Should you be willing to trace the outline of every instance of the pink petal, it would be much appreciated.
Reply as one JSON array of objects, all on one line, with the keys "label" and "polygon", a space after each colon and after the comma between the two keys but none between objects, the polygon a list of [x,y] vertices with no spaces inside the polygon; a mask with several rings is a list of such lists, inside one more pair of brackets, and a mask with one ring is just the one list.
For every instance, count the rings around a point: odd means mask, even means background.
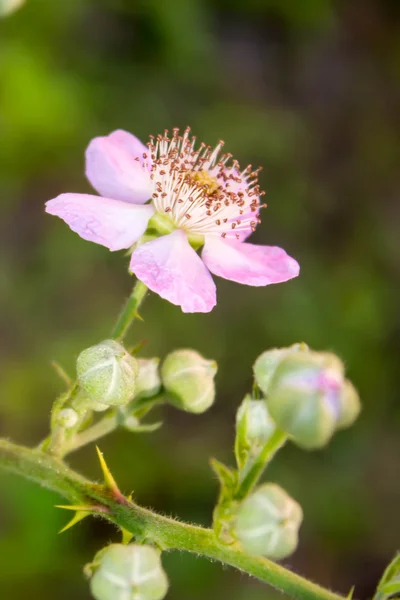
[{"label": "pink petal", "polygon": [[[131,203],[142,204],[150,198],[152,193],[152,183],[150,177],[150,170],[151,162],[149,150],[138,138],[122,130],[117,130],[108,136],[94,138],[90,143],[86,151],[86,176],[94,188],[103,196]],[[142,156],[146,153],[146,159]]]},{"label": "pink petal", "polygon": [[149,220],[154,213],[154,208],[150,205],[138,206],[119,201],[92,195],[67,193],[62,194],[46,203],[46,212],[61,218],[68,224],[70,228],[82,238],[102,245],[113,251],[129,248],[132,244],[138,240],[145,231]]},{"label": "pink petal", "polygon": [[215,236],[207,236],[202,255],[202,259],[211,272],[216,275],[240,283],[255,286],[263,286],[283,282],[299,275],[299,266],[296,260],[287,255],[285,251],[278,247],[255,245],[234,240],[228,240]]},{"label": "pink petal", "polygon": [[212,277],[197,254],[190,245],[184,232],[177,229],[172,233],[139,246],[133,253],[129,269],[153,291],[172,303],[181,306],[183,312],[210,312],[216,303],[216,289]]}]

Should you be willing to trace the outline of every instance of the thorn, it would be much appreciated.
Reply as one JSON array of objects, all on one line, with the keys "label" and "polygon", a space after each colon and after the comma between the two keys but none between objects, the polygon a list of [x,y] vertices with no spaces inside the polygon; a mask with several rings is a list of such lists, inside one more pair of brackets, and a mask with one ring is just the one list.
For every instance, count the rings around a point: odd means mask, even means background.
[{"label": "thorn", "polygon": [[60,508],[61,509],[77,511],[90,512],[95,512],[100,510],[100,507],[85,505],[55,505],[56,508]]},{"label": "thorn", "polygon": [[56,509],[57,508],[74,511],[76,513],[72,519],[67,523],[67,525],[60,530],[59,533],[63,533],[88,516],[98,513],[107,513],[108,509],[104,506],[88,505],[55,505]]},{"label": "thorn", "polygon": [[144,320],[138,312],[135,312],[135,318],[139,319],[140,321],[144,322]]},{"label": "thorn", "polygon": [[51,363],[50,363],[52,367],[55,371],[58,376],[64,381],[68,388],[72,387],[72,380],[63,368],[59,363],[55,361],[51,361]]},{"label": "thorn", "polygon": [[129,531],[122,527],[121,526],[122,540],[122,544],[126,545],[129,544],[133,537],[133,534]]},{"label": "thorn", "polygon": [[148,342],[148,340],[146,339],[144,339],[134,346],[127,348],[129,354],[133,355],[138,353]]},{"label": "thorn", "polygon": [[[66,531],[71,528],[79,522],[86,518],[87,517],[92,513],[90,512],[80,511],[82,512],[76,512],[72,519],[58,532],[60,534]],[[62,507],[65,508],[67,507]]]},{"label": "thorn", "polygon": [[113,494],[120,502],[126,502],[126,499],[120,491],[117,484],[112,475],[110,470],[107,465],[102,453],[97,445],[96,449],[100,463],[101,468],[104,476],[104,481],[105,485]]}]

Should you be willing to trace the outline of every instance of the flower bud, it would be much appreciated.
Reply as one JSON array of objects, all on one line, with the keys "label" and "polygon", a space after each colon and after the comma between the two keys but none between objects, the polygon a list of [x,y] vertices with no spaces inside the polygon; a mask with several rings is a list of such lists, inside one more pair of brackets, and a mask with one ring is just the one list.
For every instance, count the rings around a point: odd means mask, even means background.
[{"label": "flower bud", "polygon": [[269,439],[276,429],[275,423],[270,416],[267,407],[265,400],[253,400],[250,395],[247,395],[239,407],[236,417],[236,428],[235,453],[238,465],[240,469],[244,468],[246,462],[249,455],[257,456],[263,444]]},{"label": "flower bud", "polygon": [[74,409],[70,408],[66,408],[61,410],[58,414],[56,418],[56,424],[66,429],[70,429],[76,425],[78,421],[78,414]]},{"label": "flower bud", "polygon": [[214,377],[217,371],[217,362],[204,359],[200,354],[195,351],[187,349],[182,349],[170,353],[165,360],[161,368],[161,376],[163,385],[170,394],[170,402],[178,408],[194,413],[201,413],[207,410],[213,403],[215,396],[215,390]]},{"label": "flower bud", "polygon": [[298,543],[298,532],[303,516],[301,506],[287,494],[282,488],[275,484],[268,483],[261,486],[243,501],[238,509],[235,526],[236,535],[245,550],[251,554],[265,556],[276,560],[284,558],[294,552]]},{"label": "flower bud", "polygon": [[324,446],[331,438],[336,429],[348,426],[355,420],[360,408],[357,393],[351,384],[344,379],[344,367],[342,361],[334,354],[309,351],[288,354],[280,360],[269,385],[268,400],[268,410],[278,426],[289,434],[298,445],[310,449]]},{"label": "flower bud", "polygon": [[164,598],[168,589],[168,580],[161,563],[159,552],[151,546],[113,544],[98,554],[99,563],[90,583],[91,592],[96,600],[160,600]]},{"label": "flower bud", "polygon": [[256,360],[253,366],[253,370],[256,383],[265,395],[267,395],[270,384],[275,371],[279,363],[283,358],[291,353],[304,352],[308,351],[308,346],[303,343],[298,343],[286,348],[282,348],[280,349],[276,348],[263,352]]},{"label": "flower bud", "polygon": [[161,379],[159,373],[159,358],[152,358],[148,359],[137,359],[138,367],[138,375],[136,381],[135,397],[147,398],[155,396],[161,390]]},{"label": "flower bud", "polygon": [[243,427],[249,445],[261,445],[267,441],[275,430],[276,426],[269,414],[266,403],[262,400],[253,400],[248,394],[238,409],[236,417],[236,426],[237,430]]},{"label": "flower bud", "polygon": [[77,370],[78,382],[85,395],[96,404],[110,406],[123,405],[130,401],[134,395],[136,378],[138,369],[136,359],[126,352],[123,346],[113,340],[106,340],[81,352],[77,361]]}]

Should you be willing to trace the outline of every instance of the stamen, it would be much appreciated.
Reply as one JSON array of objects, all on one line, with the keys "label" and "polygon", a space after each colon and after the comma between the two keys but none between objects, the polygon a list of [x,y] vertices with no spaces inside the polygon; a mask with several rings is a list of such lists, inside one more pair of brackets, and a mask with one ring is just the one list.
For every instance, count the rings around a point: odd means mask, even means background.
[{"label": "stamen", "polygon": [[229,153],[221,155],[222,140],[213,149],[202,142],[195,150],[196,138],[191,135],[188,127],[181,136],[178,128],[173,128],[171,138],[168,131],[164,130],[164,135],[152,136],[148,145],[152,161],[151,179],[154,183],[153,203],[157,211],[169,214],[175,225],[193,233],[204,234],[217,234],[223,237],[234,237],[240,239],[240,232],[247,234],[254,230],[260,220],[258,212],[265,205],[260,205],[260,197],[265,193],[260,191],[257,180],[260,169],[253,170],[250,164],[242,171],[238,162]]}]

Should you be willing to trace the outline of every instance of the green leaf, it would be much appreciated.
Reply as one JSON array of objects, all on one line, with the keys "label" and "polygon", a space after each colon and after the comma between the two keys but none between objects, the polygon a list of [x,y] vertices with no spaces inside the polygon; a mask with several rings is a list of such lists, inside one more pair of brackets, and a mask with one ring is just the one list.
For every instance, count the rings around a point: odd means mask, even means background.
[{"label": "green leaf", "polygon": [[374,600],[381,600],[400,593],[400,553],[398,553],[389,564],[385,570],[379,583],[377,588],[377,592],[374,597]]},{"label": "green leaf", "polygon": [[234,489],[237,483],[237,472],[231,469],[215,458],[210,458],[210,464],[212,469],[217,476],[220,483],[222,489],[230,490]]},{"label": "green leaf", "polygon": [[394,594],[399,594],[400,592],[400,576],[397,576],[389,582],[385,583],[381,588],[380,591],[387,596],[390,596]]}]

